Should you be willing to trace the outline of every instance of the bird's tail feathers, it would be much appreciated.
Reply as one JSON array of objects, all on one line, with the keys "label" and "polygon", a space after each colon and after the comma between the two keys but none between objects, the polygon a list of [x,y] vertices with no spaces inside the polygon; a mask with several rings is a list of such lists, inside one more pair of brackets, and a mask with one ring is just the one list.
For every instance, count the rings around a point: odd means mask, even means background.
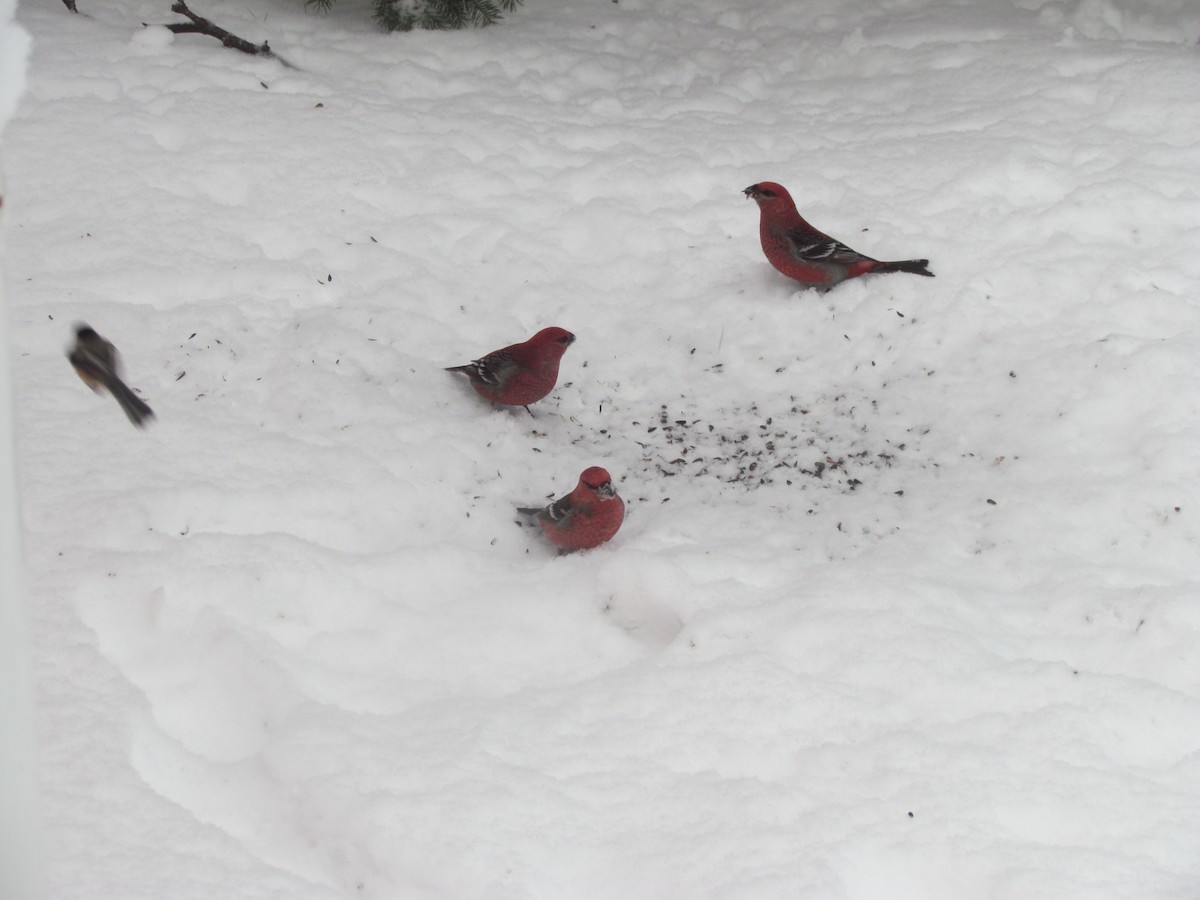
[{"label": "bird's tail feathers", "polygon": [[155,417],[152,409],[123,382],[117,378],[113,377],[106,380],[105,385],[117,401],[131,422],[138,427],[143,427],[146,420]]},{"label": "bird's tail feathers", "polygon": [[884,262],[872,270],[875,273],[904,272],[931,277],[935,274],[928,270],[929,259],[917,259],[913,260],[893,261]]},{"label": "bird's tail feathers", "polygon": [[534,508],[517,507],[516,511],[521,514],[526,515],[537,515],[543,511],[544,507]]}]

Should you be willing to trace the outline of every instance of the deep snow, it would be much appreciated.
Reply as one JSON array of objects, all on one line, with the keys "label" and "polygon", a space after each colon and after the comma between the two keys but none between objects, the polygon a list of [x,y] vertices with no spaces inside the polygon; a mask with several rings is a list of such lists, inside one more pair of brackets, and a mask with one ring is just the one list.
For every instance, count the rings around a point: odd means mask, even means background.
[{"label": "deep snow", "polygon": [[[28,897],[38,892],[37,784],[28,606],[26,602],[17,478],[12,372],[5,280],[0,277],[0,897]],[[16,0],[0,0],[0,137],[15,111],[23,86],[29,43],[28,35],[14,23]],[[4,270],[4,178],[0,168],[0,276]]]},{"label": "deep snow", "polygon": [[[50,892],[54,898],[605,897],[1194,897],[1200,890],[1200,686],[1196,424],[1200,210],[1200,12],[1182,2],[634,2],[532,1],[490,31],[382,36],[349,0],[327,21],[281,3],[267,9],[215,1],[196,10],[251,41],[268,40],[297,70],[138,23],[169,21],[165,3],[81,3],[86,16],[26,3],[17,18],[35,37],[26,95],[4,135],[12,321]],[[768,178],[787,185],[813,223],[872,256],[930,258],[936,280],[892,274],[802,293],[764,262],[745,185]],[[534,412],[493,410],[442,369],[549,325],[575,331],[558,390]],[[514,523],[513,507],[565,492],[591,463],[613,471],[630,513],[611,545],[562,559]],[[62,354],[77,319],[112,339],[159,420],[144,434],[78,382]]]}]

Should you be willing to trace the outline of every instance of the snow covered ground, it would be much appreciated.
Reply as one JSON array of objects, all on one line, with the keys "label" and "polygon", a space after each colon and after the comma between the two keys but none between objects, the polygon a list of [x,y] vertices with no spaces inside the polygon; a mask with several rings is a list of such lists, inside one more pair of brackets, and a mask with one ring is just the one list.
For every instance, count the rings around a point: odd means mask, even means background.
[{"label": "snow covered ground", "polygon": [[[4,136],[10,299],[50,897],[106,900],[232,898],[1193,898],[1200,895],[1200,302],[1200,9],[1188,1],[533,0],[490,31],[385,35],[373,31],[364,0],[342,0],[328,19],[288,4],[196,3],[196,10],[251,41],[267,40],[295,69],[139,23],[172,21],[167,2],[79,0],[81,16],[49,0],[17,11],[35,41],[26,93]],[[812,222],[873,257],[930,257],[935,280],[893,274],[802,293],[763,260],[747,184],[782,182]],[[443,370],[550,325],[576,332],[557,391],[527,414],[491,408]],[[512,510],[563,492],[593,463],[612,470],[630,512],[614,542],[589,553],[557,558]],[[143,433],[76,379],[62,353],[78,319],[112,339],[159,420]]]}]

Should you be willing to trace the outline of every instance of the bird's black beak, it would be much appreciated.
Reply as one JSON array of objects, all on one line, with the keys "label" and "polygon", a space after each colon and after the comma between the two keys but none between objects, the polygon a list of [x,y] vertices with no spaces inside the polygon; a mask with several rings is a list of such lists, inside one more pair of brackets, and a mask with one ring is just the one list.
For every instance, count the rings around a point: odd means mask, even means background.
[{"label": "bird's black beak", "polygon": [[757,185],[752,185],[743,190],[743,194],[749,199],[755,199],[759,196],[758,187]]},{"label": "bird's black beak", "polygon": [[607,481],[595,489],[597,493],[602,499],[611,499],[616,496],[616,491],[611,481]]}]

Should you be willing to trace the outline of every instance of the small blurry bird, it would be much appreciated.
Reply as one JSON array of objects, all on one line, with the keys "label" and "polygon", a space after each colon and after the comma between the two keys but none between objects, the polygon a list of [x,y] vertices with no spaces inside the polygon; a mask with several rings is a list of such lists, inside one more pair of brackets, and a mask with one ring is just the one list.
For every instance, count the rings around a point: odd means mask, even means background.
[{"label": "small blurry bird", "polygon": [[547,327],[525,342],[511,345],[492,352],[466,365],[446,368],[446,371],[465,373],[477,393],[492,402],[505,405],[523,406],[532,415],[527,406],[548,395],[554,388],[558,377],[560,361],[565,351],[576,340],[573,334],[559,327]]},{"label": "small blurry bird", "polygon": [[873,273],[905,272],[931,277],[927,259],[896,261],[879,261],[863,255],[814,228],[799,213],[788,191],[774,182],[761,182],[744,189],[743,193],[758,204],[760,211],[760,241],[767,259],[777,270],[807,286],[826,290],[845,280]]},{"label": "small blurry bird", "polygon": [[614,488],[610,474],[602,467],[591,467],[583,471],[575,488],[571,493],[541,508],[518,508],[519,513],[533,517],[547,538],[565,551],[588,549],[598,546],[611,539],[619,529],[624,519],[624,504]]},{"label": "small blurry bird", "polygon": [[107,390],[117,401],[131,422],[139,428],[144,428],[147,419],[153,418],[154,414],[150,407],[133,392],[120,378],[121,365],[119,354],[113,344],[102,337],[88,325],[82,323],[76,326],[76,342],[67,355],[69,360],[81,379],[98,394]]}]

